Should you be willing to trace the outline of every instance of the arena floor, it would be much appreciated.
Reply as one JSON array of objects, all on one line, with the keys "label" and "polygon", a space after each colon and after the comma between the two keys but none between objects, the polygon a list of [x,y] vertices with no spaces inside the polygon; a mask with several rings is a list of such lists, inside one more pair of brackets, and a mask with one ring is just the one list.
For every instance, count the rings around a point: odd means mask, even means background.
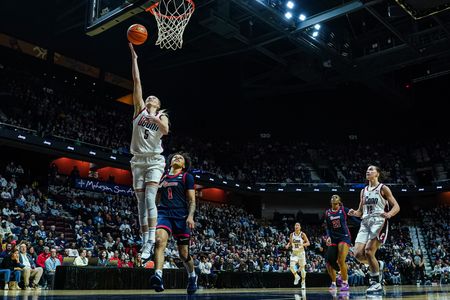
[{"label": "arena floor", "polygon": [[38,299],[57,300],[72,300],[79,299],[114,300],[122,299],[126,300],[135,299],[189,299],[212,300],[224,299],[229,300],[235,299],[246,300],[261,300],[284,299],[300,300],[309,299],[313,300],[318,299],[399,299],[450,299],[450,286],[425,287],[407,286],[397,287],[386,287],[384,295],[376,296],[366,296],[365,288],[360,287],[356,288],[352,288],[350,292],[342,292],[331,293],[325,288],[309,288],[304,291],[297,289],[222,289],[200,290],[195,295],[187,296],[185,290],[168,290],[162,293],[157,293],[150,290],[80,290],[76,291],[62,290],[20,291],[4,291],[3,299],[38,300]]}]

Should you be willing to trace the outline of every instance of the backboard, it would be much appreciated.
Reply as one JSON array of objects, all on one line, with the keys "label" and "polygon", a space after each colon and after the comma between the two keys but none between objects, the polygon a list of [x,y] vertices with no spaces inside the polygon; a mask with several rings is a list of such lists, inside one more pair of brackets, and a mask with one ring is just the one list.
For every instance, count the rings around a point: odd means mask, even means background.
[{"label": "backboard", "polygon": [[86,23],[86,33],[91,36],[96,35],[126,20],[131,17],[144,11],[159,0],[88,0],[88,7]]}]

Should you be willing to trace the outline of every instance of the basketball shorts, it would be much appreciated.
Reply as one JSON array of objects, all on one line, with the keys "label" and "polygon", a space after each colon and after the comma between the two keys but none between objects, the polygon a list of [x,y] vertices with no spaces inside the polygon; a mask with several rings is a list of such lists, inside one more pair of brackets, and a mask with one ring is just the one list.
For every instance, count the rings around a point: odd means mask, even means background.
[{"label": "basketball shorts", "polygon": [[165,230],[176,239],[178,245],[188,245],[190,237],[190,230],[186,222],[186,218],[177,218],[169,217],[163,213],[164,212],[159,211],[156,228]]},{"label": "basketball shorts", "polygon": [[331,238],[331,246],[337,246],[341,243],[345,243],[349,245],[349,248],[352,245],[350,237],[341,237],[337,238]]},{"label": "basketball shorts", "polygon": [[305,252],[303,252],[297,255],[291,255],[290,258],[290,266],[292,267],[296,265],[297,264],[301,266],[302,267],[306,265],[306,261]]},{"label": "basketball shorts", "polygon": [[133,185],[134,189],[140,189],[145,188],[145,183],[150,182],[155,182],[159,183],[162,176],[164,172],[165,164],[165,160],[163,156],[159,154],[153,155],[134,155],[130,161],[133,178]]},{"label": "basketball shorts", "polygon": [[387,238],[388,232],[388,220],[382,217],[378,216],[374,216],[372,217],[368,217],[362,220],[358,234],[356,238],[355,243],[360,243],[367,244],[371,240],[376,238],[382,243],[384,244]]}]

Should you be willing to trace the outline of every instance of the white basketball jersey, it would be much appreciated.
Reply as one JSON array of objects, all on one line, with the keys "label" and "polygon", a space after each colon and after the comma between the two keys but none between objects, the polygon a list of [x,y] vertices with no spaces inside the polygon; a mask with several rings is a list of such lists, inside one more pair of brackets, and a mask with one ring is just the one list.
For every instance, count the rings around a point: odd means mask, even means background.
[{"label": "white basketball jersey", "polygon": [[163,150],[161,142],[161,138],[163,135],[159,129],[159,126],[155,123],[151,122],[149,118],[150,114],[148,113],[147,109],[143,109],[133,120],[132,138],[131,141],[130,150],[131,154],[159,154],[163,152]]},{"label": "white basketball jersey", "polygon": [[292,234],[292,255],[296,256],[300,254],[304,251],[303,240],[301,231],[298,235],[294,232]]},{"label": "white basketball jersey", "polygon": [[381,194],[381,189],[383,184],[379,183],[375,188],[370,189],[369,186],[366,186],[363,191],[363,201],[364,199],[363,208],[363,219],[367,217],[375,216],[379,216],[384,213],[386,208],[388,208],[388,201],[383,198]]}]

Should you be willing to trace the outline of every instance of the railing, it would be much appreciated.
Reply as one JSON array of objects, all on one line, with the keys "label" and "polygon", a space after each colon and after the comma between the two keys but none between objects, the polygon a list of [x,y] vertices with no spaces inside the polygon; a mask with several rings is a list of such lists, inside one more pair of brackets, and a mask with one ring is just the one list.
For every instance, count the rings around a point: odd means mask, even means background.
[{"label": "railing", "polygon": [[[69,143],[73,143],[75,145],[80,146],[84,146],[90,148],[96,148],[96,149],[104,151],[104,152],[116,154],[120,152],[125,155],[129,155],[129,153],[127,152],[122,152],[117,149],[113,149],[108,147],[101,146],[99,145],[81,141],[66,137],[58,135],[50,135],[47,137],[51,138],[58,139],[57,140]],[[36,136],[39,136],[39,132],[36,130],[31,129],[18,126],[2,122],[0,122],[0,126],[6,127],[9,129],[17,131],[20,130]]]}]

